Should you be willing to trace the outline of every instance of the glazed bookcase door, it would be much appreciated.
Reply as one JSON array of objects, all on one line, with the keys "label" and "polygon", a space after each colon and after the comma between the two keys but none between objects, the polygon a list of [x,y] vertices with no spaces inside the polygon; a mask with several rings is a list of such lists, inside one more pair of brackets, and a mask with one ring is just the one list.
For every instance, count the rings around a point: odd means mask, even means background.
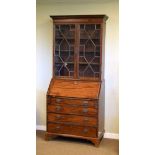
[{"label": "glazed bookcase door", "polygon": [[54,74],[56,77],[69,78],[73,78],[75,73],[74,66],[75,60],[74,62],[74,57],[75,39],[75,25],[73,24],[55,24],[54,30],[55,32],[55,39],[54,56]]},{"label": "glazed bookcase door", "polygon": [[99,24],[80,24],[80,37],[79,54],[79,68],[78,72],[80,80],[81,79],[89,79],[87,78],[94,79],[99,79],[101,74],[100,69],[101,64],[100,61],[100,50],[101,48],[100,41],[101,25]]}]

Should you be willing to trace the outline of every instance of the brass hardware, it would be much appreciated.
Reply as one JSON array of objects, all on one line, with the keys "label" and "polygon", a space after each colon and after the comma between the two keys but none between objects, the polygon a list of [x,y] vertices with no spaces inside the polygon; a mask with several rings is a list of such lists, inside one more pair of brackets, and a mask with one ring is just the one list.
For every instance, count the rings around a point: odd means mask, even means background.
[{"label": "brass hardware", "polygon": [[63,108],[61,106],[56,106],[56,111],[59,111]]},{"label": "brass hardware", "polygon": [[56,129],[60,129],[60,126],[56,126]]},{"label": "brass hardware", "polygon": [[89,119],[88,118],[84,118],[84,121],[88,121]]},{"label": "brass hardware", "polygon": [[83,101],[84,105],[85,104],[87,103],[88,105],[88,101]]},{"label": "brass hardware", "polygon": [[64,64],[65,68],[67,66],[67,62],[65,62]]},{"label": "brass hardware", "polygon": [[85,133],[89,132],[88,131],[88,129],[86,128],[82,131]]},{"label": "brass hardware", "polygon": [[78,84],[78,82],[76,81],[74,81],[74,84]]},{"label": "brass hardware", "polygon": [[89,112],[88,111],[88,109],[84,108],[83,111],[85,113]]},{"label": "brass hardware", "polygon": [[58,116],[57,114],[56,119],[58,119],[62,118],[59,114]]},{"label": "brass hardware", "polygon": [[88,101],[83,101],[83,106],[88,106]]},{"label": "brass hardware", "polygon": [[88,103],[84,103],[83,106],[88,106]]},{"label": "brass hardware", "polygon": [[61,102],[61,99],[57,98],[56,101],[57,102]]}]

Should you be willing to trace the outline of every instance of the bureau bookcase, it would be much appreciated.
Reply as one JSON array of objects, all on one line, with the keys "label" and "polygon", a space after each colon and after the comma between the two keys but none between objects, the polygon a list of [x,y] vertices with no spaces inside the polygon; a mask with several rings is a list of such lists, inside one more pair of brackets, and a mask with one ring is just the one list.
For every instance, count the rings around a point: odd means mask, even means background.
[{"label": "bureau bookcase", "polygon": [[104,134],[104,89],[105,85],[104,80],[104,44],[106,20],[109,18],[105,15],[73,15],[68,16],[51,16],[53,23],[53,76],[49,85],[47,93],[47,118],[46,122],[47,122],[46,140],[49,140],[50,137],[61,136],[73,137],[77,138],[81,138],[89,140],[95,144],[95,146],[98,146]]}]

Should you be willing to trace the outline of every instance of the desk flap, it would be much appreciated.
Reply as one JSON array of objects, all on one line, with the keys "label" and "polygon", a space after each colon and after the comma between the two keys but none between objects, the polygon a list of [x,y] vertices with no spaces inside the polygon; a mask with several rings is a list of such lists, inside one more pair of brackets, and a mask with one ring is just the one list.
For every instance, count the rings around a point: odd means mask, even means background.
[{"label": "desk flap", "polygon": [[74,97],[83,98],[98,99],[100,88],[101,82],[91,81],[86,81],[70,80],[63,80],[54,79],[51,83],[48,91],[48,95],[56,96],[67,97]]}]

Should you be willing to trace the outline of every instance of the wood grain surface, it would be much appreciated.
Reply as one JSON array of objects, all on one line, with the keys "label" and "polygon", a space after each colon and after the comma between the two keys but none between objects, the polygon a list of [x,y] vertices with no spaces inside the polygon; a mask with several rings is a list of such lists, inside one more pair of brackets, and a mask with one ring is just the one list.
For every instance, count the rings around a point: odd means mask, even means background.
[{"label": "wood grain surface", "polygon": [[85,107],[80,107],[68,106],[62,105],[64,106],[60,105],[51,105],[53,104],[47,106],[47,108],[48,112],[52,112],[64,114],[66,113],[67,114],[74,114],[78,115],[91,116],[97,116],[97,109],[93,108]]},{"label": "wood grain surface", "polygon": [[94,117],[81,116],[73,115],[59,114],[53,113],[49,113],[48,116],[48,122],[57,122],[69,124],[73,124],[85,126],[92,126],[96,127],[97,125],[97,119]]},{"label": "wood grain surface", "polygon": [[74,135],[93,137],[97,137],[97,131],[95,127],[87,127],[72,125],[68,125],[57,123],[49,123],[47,129],[48,127],[48,132],[57,133],[67,134],[69,133],[70,135]]},{"label": "wood grain surface", "polygon": [[49,88],[48,95],[56,96],[69,97],[85,98],[98,99],[100,87],[100,82],[88,81],[82,81],[70,80],[54,79],[50,87]]}]

